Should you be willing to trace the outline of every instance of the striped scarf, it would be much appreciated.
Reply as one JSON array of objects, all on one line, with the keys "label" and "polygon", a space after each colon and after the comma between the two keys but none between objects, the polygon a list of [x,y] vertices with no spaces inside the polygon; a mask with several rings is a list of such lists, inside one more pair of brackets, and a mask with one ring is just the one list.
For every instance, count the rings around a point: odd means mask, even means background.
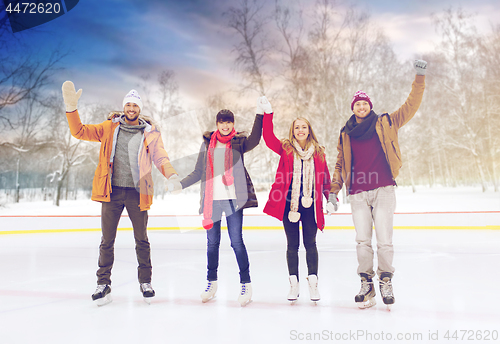
[{"label": "striped scarf", "polygon": [[314,176],[314,161],[313,157],[315,150],[314,144],[312,145],[304,152],[298,143],[294,139],[293,144],[300,158],[294,156],[292,184],[292,191],[290,205],[290,211],[288,215],[289,222],[298,222],[300,218],[300,213],[298,212],[301,183],[302,179],[303,189],[303,194],[301,202],[304,208],[308,208],[313,204],[312,195]]}]

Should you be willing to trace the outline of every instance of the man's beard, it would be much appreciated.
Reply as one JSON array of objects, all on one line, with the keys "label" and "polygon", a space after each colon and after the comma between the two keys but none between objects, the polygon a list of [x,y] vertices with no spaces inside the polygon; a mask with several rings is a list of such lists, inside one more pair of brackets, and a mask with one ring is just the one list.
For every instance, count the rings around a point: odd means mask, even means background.
[{"label": "man's beard", "polygon": [[140,114],[139,113],[135,113],[134,117],[130,117],[129,113],[126,113],[125,116],[128,121],[133,122],[137,120]]}]

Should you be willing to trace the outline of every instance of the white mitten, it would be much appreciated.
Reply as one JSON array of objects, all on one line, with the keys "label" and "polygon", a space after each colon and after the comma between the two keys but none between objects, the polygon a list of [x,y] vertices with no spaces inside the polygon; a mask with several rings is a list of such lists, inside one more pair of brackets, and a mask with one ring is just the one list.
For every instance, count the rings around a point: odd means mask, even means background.
[{"label": "white mitten", "polygon": [[265,96],[261,96],[258,100],[258,102],[257,109],[261,109],[262,113],[265,114],[269,114],[273,113],[272,107],[271,105]]},{"label": "white mitten", "polygon": [[182,189],[182,184],[180,183],[180,179],[178,175],[175,174],[169,178],[167,183],[166,188],[167,192],[170,191],[173,195],[177,195],[181,193]]},{"label": "white mitten", "polygon": [[261,106],[261,98],[260,96],[257,100],[256,109],[256,114],[263,115],[264,115],[264,111]]},{"label": "white mitten", "polygon": [[62,86],[62,89],[63,99],[66,106],[66,112],[72,112],[76,110],[77,109],[78,101],[82,93],[82,88],[81,90],[80,88],[78,92],[76,92],[73,82],[69,81],[65,81]]}]

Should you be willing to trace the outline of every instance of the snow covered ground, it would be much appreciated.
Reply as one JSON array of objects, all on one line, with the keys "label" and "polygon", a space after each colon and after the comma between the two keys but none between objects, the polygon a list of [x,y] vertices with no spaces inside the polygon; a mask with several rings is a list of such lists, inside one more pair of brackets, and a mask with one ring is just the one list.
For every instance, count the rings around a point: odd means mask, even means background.
[{"label": "snow covered ground", "polygon": [[396,305],[388,313],[377,291],[377,306],[360,311],[353,302],[359,286],[353,229],[349,206],[342,204],[337,214],[327,217],[327,229],[317,237],[320,258],[319,285],[321,299],[316,306],[308,300],[304,253],[301,249],[301,294],[298,302],[291,306],[286,300],[288,285],[285,254],[285,238],[279,222],[261,213],[267,194],[259,193],[260,207],[246,212],[244,236],[250,259],[254,301],[243,309],[237,302],[239,285],[237,267],[227,235],[223,235],[220,258],[218,298],[203,305],[198,297],[205,285],[206,243],[205,231],[198,230],[201,219],[197,214],[199,200],[196,192],[156,199],[150,212],[149,235],[152,247],[153,283],[157,295],[150,306],[143,302],[137,282],[137,265],[132,234],[127,216],[122,219],[115,247],[115,265],[113,271],[113,303],[99,309],[89,298],[95,287],[95,274],[100,236],[99,223],[100,204],[87,200],[63,201],[61,207],[53,207],[49,201],[0,206],[0,343],[227,343],[362,342],[454,343],[475,341],[500,342],[500,311],[495,303],[500,277],[500,194],[489,191],[484,193],[478,188],[419,188],[415,194],[408,188],[398,188],[394,240],[396,273],[394,279]]}]

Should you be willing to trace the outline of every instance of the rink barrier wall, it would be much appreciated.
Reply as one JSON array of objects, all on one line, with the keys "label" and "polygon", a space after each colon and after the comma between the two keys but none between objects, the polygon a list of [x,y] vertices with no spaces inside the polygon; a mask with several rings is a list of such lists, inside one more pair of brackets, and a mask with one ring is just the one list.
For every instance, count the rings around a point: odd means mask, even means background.
[{"label": "rink barrier wall", "polygon": [[[478,212],[416,212],[394,213],[394,230],[500,230],[500,211],[480,211]],[[90,232],[101,232],[100,215],[0,215],[0,235],[15,234]],[[149,215],[148,231],[168,231],[177,230],[183,232],[196,230],[203,231],[201,224],[202,215]],[[243,230],[283,230],[282,222],[264,214],[245,214]],[[337,213],[325,216],[325,230],[354,230],[351,213]],[[118,231],[132,231],[131,222],[127,215],[122,215]],[[222,229],[228,230],[223,224]]]}]

